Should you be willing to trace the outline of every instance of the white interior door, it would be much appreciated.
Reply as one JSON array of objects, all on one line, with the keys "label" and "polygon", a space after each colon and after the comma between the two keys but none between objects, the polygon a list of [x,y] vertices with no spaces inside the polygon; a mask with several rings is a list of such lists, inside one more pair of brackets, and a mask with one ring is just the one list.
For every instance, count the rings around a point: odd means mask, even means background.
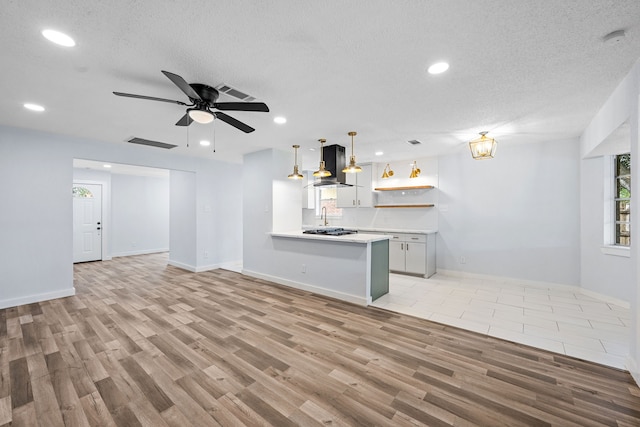
[{"label": "white interior door", "polygon": [[102,260],[102,186],[98,184],[92,184],[74,183],[73,190],[73,263]]}]

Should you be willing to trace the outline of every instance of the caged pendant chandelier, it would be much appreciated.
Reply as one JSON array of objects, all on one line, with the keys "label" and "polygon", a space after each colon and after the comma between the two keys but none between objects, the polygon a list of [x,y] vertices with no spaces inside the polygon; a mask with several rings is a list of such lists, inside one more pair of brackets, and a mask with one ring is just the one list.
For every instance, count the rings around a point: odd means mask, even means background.
[{"label": "caged pendant chandelier", "polygon": [[348,135],[351,136],[351,152],[350,161],[348,165],[342,170],[342,172],[347,173],[357,173],[362,171],[362,168],[356,164],[356,161],[354,153],[354,144],[353,137],[358,134],[354,131],[348,132]]},{"label": "caged pendant chandelier", "polygon": [[297,180],[302,179],[305,177],[303,175],[299,173],[297,161],[297,152],[300,147],[299,145],[293,145],[294,151],[294,156],[295,158],[293,170],[292,174],[288,175],[288,179],[293,179]]},{"label": "caged pendant chandelier", "polygon": [[471,141],[469,143],[470,148],[472,156],[475,160],[489,159],[493,158],[495,154],[497,143],[495,139],[486,137],[487,131],[483,131],[479,133],[481,137]]},{"label": "caged pendant chandelier", "polygon": [[313,176],[322,178],[331,176],[331,172],[325,169],[325,162],[323,158],[323,145],[326,141],[326,139],[322,138],[319,141],[321,145],[320,154],[321,154],[320,159],[319,170],[313,172]]}]

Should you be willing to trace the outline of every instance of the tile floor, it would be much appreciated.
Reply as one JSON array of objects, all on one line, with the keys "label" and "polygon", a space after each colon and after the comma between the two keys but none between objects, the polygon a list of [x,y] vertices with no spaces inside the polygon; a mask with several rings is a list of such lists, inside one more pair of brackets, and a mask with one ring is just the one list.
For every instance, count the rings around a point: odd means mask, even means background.
[{"label": "tile floor", "polygon": [[390,293],[375,301],[372,305],[378,307],[423,318],[504,339],[626,370],[625,361],[629,351],[631,313],[628,309],[584,295],[568,287],[551,288],[540,286],[446,276],[437,274],[430,279],[394,274],[390,275]]}]

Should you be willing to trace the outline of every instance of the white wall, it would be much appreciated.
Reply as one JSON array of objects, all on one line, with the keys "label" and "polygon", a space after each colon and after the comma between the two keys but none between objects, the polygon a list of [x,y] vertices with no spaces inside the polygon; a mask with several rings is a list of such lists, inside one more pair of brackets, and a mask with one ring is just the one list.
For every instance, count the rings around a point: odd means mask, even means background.
[{"label": "white wall", "polygon": [[195,174],[191,172],[171,170],[170,175],[170,264],[191,271],[196,271],[198,263],[197,258],[197,234],[196,209],[196,187],[195,189],[196,178]]},{"label": "white wall", "polygon": [[577,140],[526,144],[499,144],[495,159],[475,161],[467,150],[439,158],[439,223],[437,239],[437,267],[439,271],[446,270],[569,285],[579,285],[580,272],[579,217],[579,145]]},{"label": "white wall", "polygon": [[615,298],[622,301],[629,302],[634,294],[632,285],[632,258],[604,254],[601,249],[604,245],[605,205],[605,173],[604,166],[608,158],[601,157],[582,159],[581,167],[581,285],[583,289]]},{"label": "white wall", "polygon": [[50,299],[74,294],[72,272],[73,257],[72,248],[72,158],[56,148],[55,142],[42,134],[30,134],[28,139],[17,129],[1,129],[0,134],[0,194],[2,198],[2,207],[0,211],[0,308],[29,303],[39,299]]},{"label": "white wall", "polygon": [[112,174],[111,185],[111,226],[112,256],[122,256],[169,251],[169,177],[162,177],[140,176],[117,174]]},{"label": "white wall", "polygon": [[[639,126],[640,67],[640,60],[613,92],[585,130],[580,139],[582,156],[587,157],[596,150],[600,144],[626,120],[630,121],[630,141],[632,165],[631,182],[640,182],[640,149]],[[640,274],[638,270],[640,263],[640,252],[637,247],[640,240],[640,215],[632,214],[640,211],[640,198],[632,196],[631,207],[631,235],[630,280],[615,286],[616,292],[624,292],[629,298],[632,313],[631,336],[631,350],[627,367],[636,381],[640,385]],[[582,212],[586,219],[582,232],[582,251],[585,255],[582,262],[585,286],[601,288],[603,284],[591,283],[587,276],[592,273],[590,263],[600,266],[600,274],[604,277],[618,278],[629,274],[624,261],[609,259],[605,262],[604,256],[592,256],[595,250],[594,245],[601,246],[593,236],[597,234],[597,221],[586,212],[590,207],[584,205],[588,199],[589,181],[592,177],[586,174],[587,170],[597,168],[597,164],[589,160],[583,160],[583,194],[585,198]],[[622,268],[622,272],[616,270]]]},{"label": "white wall", "polygon": [[[271,149],[247,154],[244,158],[243,191],[243,270],[270,275],[275,275],[281,266],[274,262],[273,240],[268,233],[274,231],[289,231],[301,228],[301,210],[300,181],[286,179],[293,162],[293,154]],[[280,194],[275,195],[274,189]]]},{"label": "white wall", "polygon": [[[73,294],[72,199],[70,190],[73,180],[73,159],[77,158],[185,171],[195,176],[204,175],[207,170],[226,169],[226,163],[177,155],[164,150],[130,144],[116,144],[9,127],[0,126],[0,192],[3,198],[3,207],[0,211],[0,308]],[[228,204],[211,207],[226,219],[225,233],[209,233],[201,243],[195,236],[203,223],[196,223],[196,232],[175,238],[187,247],[193,247],[193,254],[200,243],[229,249],[221,259],[212,258],[209,264],[216,265],[227,259],[240,260],[242,255],[237,243],[242,237],[242,217],[228,214],[225,210],[243,211],[238,196],[221,194]],[[234,191],[240,186],[232,174],[221,178],[210,191],[215,192]],[[196,195],[196,178],[184,189]],[[202,267],[194,256],[190,265],[194,270]],[[209,184],[205,179],[199,191],[207,192]],[[194,206],[198,204],[197,195],[190,199]],[[172,205],[178,201],[171,199]]]},{"label": "white wall", "polygon": [[196,217],[198,233],[197,238],[197,272],[220,267],[234,268],[242,263],[242,250],[243,184],[242,168],[234,164],[218,162],[215,167],[211,167],[208,161],[203,160],[199,165],[196,181]]}]

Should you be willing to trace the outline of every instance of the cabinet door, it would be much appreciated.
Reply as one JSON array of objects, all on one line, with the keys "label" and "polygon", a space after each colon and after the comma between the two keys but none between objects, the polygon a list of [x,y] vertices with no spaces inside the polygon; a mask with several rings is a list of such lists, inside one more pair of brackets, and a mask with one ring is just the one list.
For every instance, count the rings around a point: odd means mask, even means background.
[{"label": "cabinet door", "polygon": [[407,272],[425,275],[426,271],[426,243],[412,243],[405,243],[406,264],[406,272]]},{"label": "cabinet door", "polygon": [[352,187],[341,187],[337,188],[336,206],[340,208],[352,208],[357,207],[356,202],[356,186]]},{"label": "cabinet door", "polygon": [[358,207],[373,207],[372,173],[372,165],[362,165],[362,172],[355,174],[357,177],[357,203]]},{"label": "cabinet door", "polygon": [[338,187],[337,189],[336,206],[340,208],[350,208],[357,207],[357,200],[356,179],[355,174],[347,173],[345,176],[345,183],[348,184],[353,185],[353,187]]},{"label": "cabinet door", "polygon": [[389,266],[390,270],[399,271],[405,272],[405,242],[391,240],[389,243]]}]

